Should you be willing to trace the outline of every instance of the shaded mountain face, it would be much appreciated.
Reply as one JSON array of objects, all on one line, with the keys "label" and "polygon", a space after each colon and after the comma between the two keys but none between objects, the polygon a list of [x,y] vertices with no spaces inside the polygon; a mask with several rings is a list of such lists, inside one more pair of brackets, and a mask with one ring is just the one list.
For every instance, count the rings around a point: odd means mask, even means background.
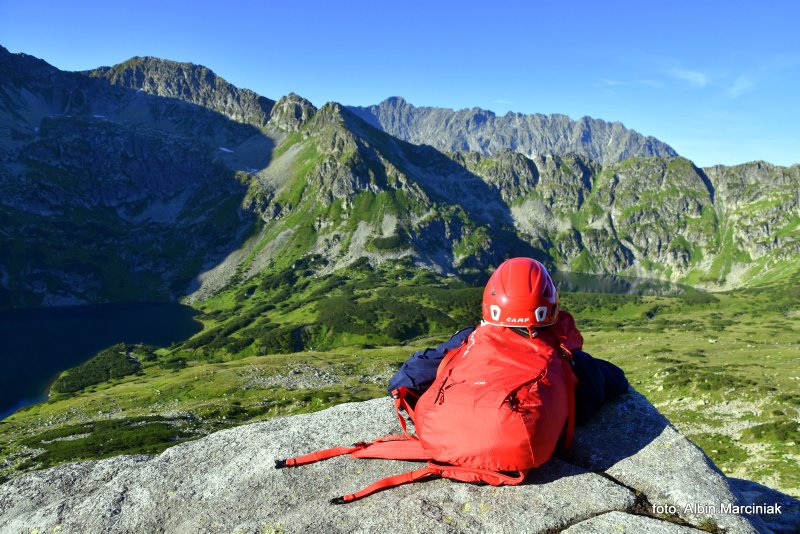
[{"label": "shaded mountain face", "polygon": [[444,151],[473,151],[487,156],[509,149],[531,157],[549,154],[576,154],[596,162],[607,164],[634,157],[674,157],[678,154],[671,147],[655,138],[642,135],[626,128],[619,122],[610,122],[584,117],[576,121],[564,115],[554,115],[508,113],[500,118],[490,111],[476,108],[455,111],[447,108],[415,107],[399,97],[391,97],[374,106],[349,108],[359,117],[392,135],[415,144],[427,144]]},{"label": "shaded mountain face", "polygon": [[218,112],[178,99],[153,96],[141,91],[111,85],[106,79],[61,71],[31,56],[10,54],[0,50],[0,239],[0,308],[119,300],[172,299],[179,297],[198,272],[220,260],[252,225],[254,219],[239,208],[247,189],[241,178],[243,170],[266,166],[273,140],[251,125],[239,123]]},{"label": "shaded mountain face", "polygon": [[204,67],[139,57],[117,66],[84,73],[65,73],[33,57],[0,51],[0,302],[2,308],[48,304],[209,296],[220,289],[258,276],[266,269],[287,267],[304,255],[319,255],[325,272],[345,267],[365,257],[372,263],[403,259],[443,273],[477,275],[511,255],[529,255],[561,269],[658,277],[713,287],[731,287],[782,276],[795,268],[791,260],[798,251],[800,167],[781,168],[761,163],[701,170],[685,159],[670,157],[633,158],[602,165],[601,159],[578,154],[528,156],[498,134],[493,150],[447,152],[401,140],[352,109],[333,103],[318,109],[295,93],[273,101],[230,85]]},{"label": "shaded mountain face", "polygon": [[112,85],[135,90],[141,90],[150,94],[177,99],[216,111],[234,121],[260,128],[268,122],[275,102],[259,95],[248,89],[240,89],[230,84],[205,67],[186,63],[181,63],[150,57],[135,57],[121,64],[111,67],[101,67],[85,73],[90,76],[108,80]]}]

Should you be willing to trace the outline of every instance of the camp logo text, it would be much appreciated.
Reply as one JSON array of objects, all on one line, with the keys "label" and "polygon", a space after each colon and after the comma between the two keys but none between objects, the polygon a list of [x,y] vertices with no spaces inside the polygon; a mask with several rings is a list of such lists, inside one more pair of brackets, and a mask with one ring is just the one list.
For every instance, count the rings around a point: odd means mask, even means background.
[{"label": "camp logo text", "polygon": [[[530,317],[506,317],[503,321],[504,323],[517,324],[525,324],[530,321]],[[490,315],[493,321],[499,321],[501,317],[502,311],[498,305],[492,304],[490,307]]]}]

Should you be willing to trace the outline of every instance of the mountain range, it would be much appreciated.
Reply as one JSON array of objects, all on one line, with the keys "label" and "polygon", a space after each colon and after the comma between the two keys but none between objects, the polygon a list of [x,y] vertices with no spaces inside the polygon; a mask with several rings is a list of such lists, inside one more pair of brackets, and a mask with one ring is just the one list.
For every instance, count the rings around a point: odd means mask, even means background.
[{"label": "mountain range", "polygon": [[678,155],[670,146],[652,137],[646,137],[625,127],[619,122],[609,123],[602,120],[584,117],[576,121],[558,113],[552,115],[508,113],[500,118],[490,111],[477,108],[454,111],[450,109],[413,106],[400,97],[391,97],[376,105],[365,107],[350,107],[349,109],[371,124],[396,137],[415,144],[426,144],[447,152],[476,152],[487,157],[510,149],[532,158],[540,155],[559,154],[574,154],[600,163],[607,164],[634,157],[646,156],[674,157]]},{"label": "mountain range", "polygon": [[557,269],[662,278],[714,289],[769,282],[797,269],[793,260],[800,248],[800,166],[780,167],[761,162],[701,169],[663,143],[617,124],[586,118],[574,121],[562,115],[495,115],[488,111],[415,107],[396,97],[366,108],[329,103],[319,108],[294,93],[275,101],[230,84],[205,67],[153,58],[134,58],[119,65],[82,72],[64,72],[32,56],[0,49],[0,308],[128,300],[199,299],[256,276],[265,269],[290,265],[302,256],[318,255],[329,273],[365,257],[373,263],[404,258],[444,274],[477,275],[511,255],[530,255]]}]

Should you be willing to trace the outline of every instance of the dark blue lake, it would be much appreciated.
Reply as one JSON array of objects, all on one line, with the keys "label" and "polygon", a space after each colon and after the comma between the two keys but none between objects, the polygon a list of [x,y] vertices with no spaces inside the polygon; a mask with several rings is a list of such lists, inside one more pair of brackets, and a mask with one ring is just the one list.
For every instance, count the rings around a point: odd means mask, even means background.
[{"label": "dark blue lake", "polygon": [[679,295],[699,292],[697,289],[663,280],[639,278],[630,278],[613,275],[601,275],[561,271],[550,273],[559,291],[576,292],[607,293],[641,295]]},{"label": "dark blue lake", "polygon": [[44,400],[48,386],[61,372],[84,362],[101,350],[116,343],[142,343],[163,346],[188,338],[201,329],[201,324],[193,319],[197,311],[189,307],[172,303],[117,303],[113,304],[16,310],[0,312],[0,420],[23,406]]}]

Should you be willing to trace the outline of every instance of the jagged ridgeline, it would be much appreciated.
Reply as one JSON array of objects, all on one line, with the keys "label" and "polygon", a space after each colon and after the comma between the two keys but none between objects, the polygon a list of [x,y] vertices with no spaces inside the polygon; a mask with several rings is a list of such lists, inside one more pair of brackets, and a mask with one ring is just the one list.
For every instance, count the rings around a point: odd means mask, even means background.
[{"label": "jagged ridgeline", "polygon": [[543,154],[575,154],[606,164],[634,157],[674,157],[678,154],[668,145],[650,136],[646,137],[616,122],[612,123],[588,117],[575,121],[564,115],[556,114],[551,115],[510,113],[500,117],[490,111],[477,108],[455,111],[445,108],[415,107],[400,97],[391,97],[377,105],[351,108],[360,117],[396,137],[417,144],[427,144],[445,151],[472,151],[487,155],[510,149],[532,157]]},{"label": "jagged ridgeline", "polygon": [[0,308],[140,299],[205,298],[224,288],[288,266],[305,255],[323,257],[322,272],[332,272],[365,257],[374,263],[403,258],[441,273],[478,274],[510,255],[531,255],[558,269],[657,277],[712,287],[733,287],[779,280],[798,268],[792,260],[800,247],[800,166],[785,168],[762,163],[700,169],[665,145],[615,123],[558,116],[495,115],[481,110],[453,111],[416,107],[394,98],[372,108],[348,108],[332,102],[318,109],[294,93],[274,101],[228,83],[203,66],[138,57],[116,66],[79,73],[62,72],[36,58],[0,51]]}]

